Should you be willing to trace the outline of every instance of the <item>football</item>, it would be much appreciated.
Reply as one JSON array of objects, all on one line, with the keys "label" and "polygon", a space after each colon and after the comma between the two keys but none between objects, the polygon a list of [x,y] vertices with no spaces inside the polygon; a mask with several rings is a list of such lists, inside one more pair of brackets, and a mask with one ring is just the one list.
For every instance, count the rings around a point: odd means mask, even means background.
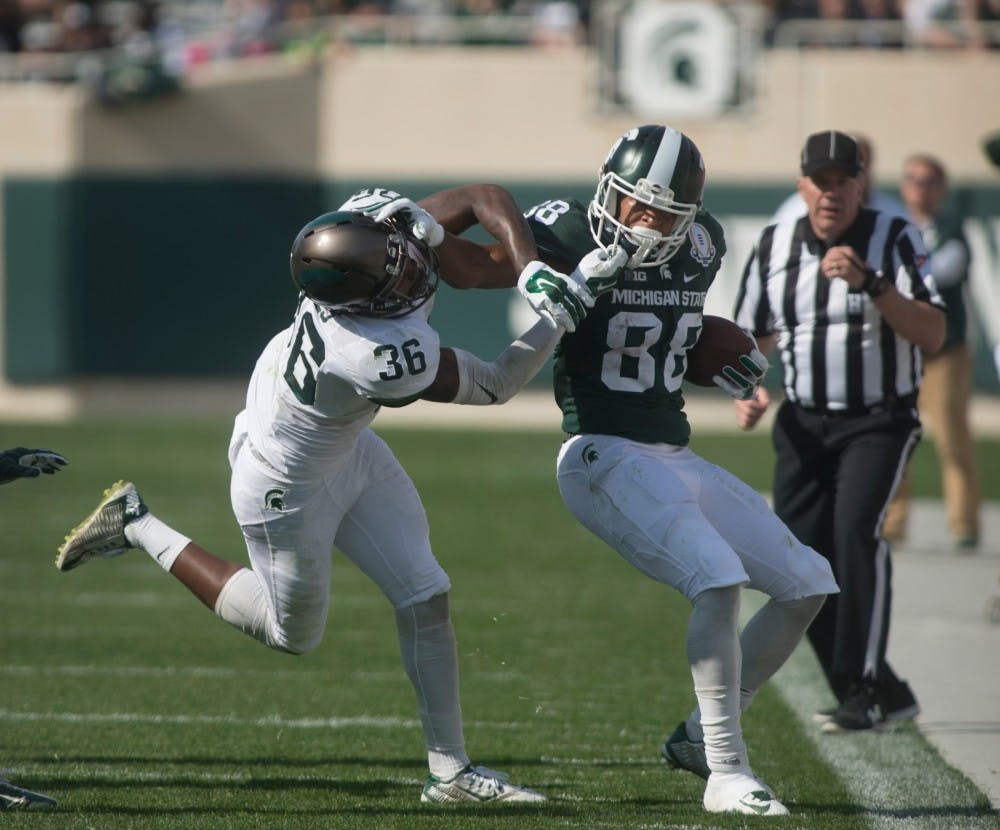
[{"label": "football", "polygon": [[756,345],[755,341],[733,321],[715,315],[702,315],[702,328],[698,341],[687,353],[687,365],[685,375],[685,380],[697,386],[709,387],[714,386],[712,376],[721,374],[722,367],[728,365],[745,372],[738,360],[740,355],[749,354]]}]

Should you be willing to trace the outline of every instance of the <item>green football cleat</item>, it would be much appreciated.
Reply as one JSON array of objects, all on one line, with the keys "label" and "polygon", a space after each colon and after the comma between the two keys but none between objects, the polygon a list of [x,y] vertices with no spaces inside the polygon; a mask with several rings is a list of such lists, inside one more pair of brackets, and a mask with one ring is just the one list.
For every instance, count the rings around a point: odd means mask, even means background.
[{"label": "green football cleat", "polygon": [[689,771],[703,779],[708,780],[710,772],[707,762],[704,742],[691,740],[688,736],[685,722],[682,721],[670,736],[665,739],[661,746],[661,754],[670,767]]}]

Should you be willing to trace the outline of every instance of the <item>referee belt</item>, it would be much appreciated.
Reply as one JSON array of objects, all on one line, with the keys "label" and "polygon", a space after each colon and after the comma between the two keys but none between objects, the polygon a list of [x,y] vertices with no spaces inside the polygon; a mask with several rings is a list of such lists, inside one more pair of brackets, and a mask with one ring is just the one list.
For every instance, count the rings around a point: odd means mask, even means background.
[{"label": "referee belt", "polygon": [[792,401],[793,405],[807,412],[827,417],[861,417],[874,414],[889,413],[914,409],[917,403],[917,393],[913,393],[903,396],[886,398],[882,401],[868,406],[852,407],[844,409],[834,409],[815,407]]}]

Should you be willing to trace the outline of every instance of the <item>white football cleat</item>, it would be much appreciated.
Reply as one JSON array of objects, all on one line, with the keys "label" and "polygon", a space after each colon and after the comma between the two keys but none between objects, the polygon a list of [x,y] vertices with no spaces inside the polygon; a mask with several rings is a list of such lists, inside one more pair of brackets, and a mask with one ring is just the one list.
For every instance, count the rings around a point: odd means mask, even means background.
[{"label": "white football cleat", "polygon": [[788,810],[774,795],[768,786],[751,774],[747,773],[724,774],[713,773],[709,778],[704,794],[703,805],[706,810],[713,813],[732,812],[750,815],[773,816],[790,814]]},{"label": "white football cleat", "polygon": [[124,533],[125,525],[149,512],[132,482],[118,481],[104,492],[103,499],[89,516],[72,530],[60,547],[55,564],[60,571],[68,571],[95,557],[111,558],[120,555],[132,547]]},{"label": "white football cleat", "polygon": [[445,804],[471,802],[475,803],[506,802],[533,803],[543,802],[547,800],[545,796],[531,789],[510,784],[505,774],[483,767],[476,767],[469,765],[462,770],[452,779],[445,781],[432,774],[428,776],[421,795],[421,801]]}]

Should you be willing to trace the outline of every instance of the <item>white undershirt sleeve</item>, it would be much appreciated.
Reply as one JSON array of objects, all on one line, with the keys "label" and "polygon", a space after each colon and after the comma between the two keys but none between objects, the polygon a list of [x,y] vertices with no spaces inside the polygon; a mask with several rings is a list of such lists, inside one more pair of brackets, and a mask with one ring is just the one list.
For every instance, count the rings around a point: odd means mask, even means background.
[{"label": "white undershirt sleeve", "polygon": [[459,390],[451,403],[478,405],[502,404],[511,399],[541,369],[564,332],[563,327],[553,327],[552,323],[543,319],[510,344],[493,362],[486,362],[468,352],[457,348],[453,349],[456,357],[459,379]]}]

